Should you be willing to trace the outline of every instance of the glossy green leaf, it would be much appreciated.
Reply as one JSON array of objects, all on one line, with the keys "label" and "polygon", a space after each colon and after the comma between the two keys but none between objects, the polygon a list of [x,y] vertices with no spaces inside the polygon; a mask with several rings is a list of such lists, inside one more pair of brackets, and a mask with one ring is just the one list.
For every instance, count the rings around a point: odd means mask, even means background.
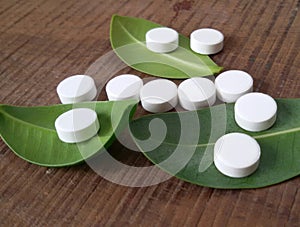
[{"label": "glossy green leaf", "polygon": [[[299,175],[300,171],[300,99],[277,99],[278,109],[278,113],[276,122],[274,126],[268,130],[262,132],[250,133],[238,127],[234,120],[233,104],[224,104],[196,111],[176,113],[170,113],[154,115],[150,115],[136,120],[131,123],[131,130],[137,144],[147,158],[169,173],[183,180],[199,185],[216,188],[258,188],[278,183]],[[257,171],[248,177],[238,179],[225,176],[218,172],[213,163],[213,147],[216,140],[225,133],[240,132],[246,133],[256,138],[261,147],[261,158],[259,167]]]},{"label": "glossy green leaf", "polygon": [[[117,102],[92,102],[75,104],[33,107],[20,107],[5,105],[0,105],[0,134],[5,143],[9,146],[14,153],[25,160],[38,165],[55,167],[72,165],[84,161],[103,149],[109,146],[115,138],[114,134],[126,124],[133,113],[135,109],[135,101],[119,101]],[[82,107],[94,109],[97,112],[100,125],[100,129],[98,135],[85,142],[74,144],[65,143],[59,140],[54,125],[56,118],[61,114],[73,108],[77,108]]]},{"label": "glossy green leaf", "polygon": [[160,25],[144,19],[114,15],[111,20],[110,37],[112,47],[116,53],[126,64],[139,71],[152,75],[161,77],[178,79],[211,75],[221,72],[222,68],[218,66],[207,56],[198,54],[192,51],[189,46],[189,39],[186,37],[180,34],[179,39],[179,47],[174,51],[170,53],[164,54],[155,53],[147,49],[145,42],[145,35],[147,31],[153,28],[160,27],[162,26]]}]

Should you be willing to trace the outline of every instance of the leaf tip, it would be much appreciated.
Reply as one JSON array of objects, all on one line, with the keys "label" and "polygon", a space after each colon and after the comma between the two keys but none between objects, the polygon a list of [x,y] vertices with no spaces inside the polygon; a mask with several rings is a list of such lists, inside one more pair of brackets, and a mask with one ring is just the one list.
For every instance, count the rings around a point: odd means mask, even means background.
[{"label": "leaf tip", "polygon": [[113,14],[112,17],[111,21],[112,20],[113,20],[118,17],[121,17],[117,14]]},{"label": "leaf tip", "polygon": [[216,71],[216,73],[221,73],[224,69],[224,67],[220,66],[219,65]]},{"label": "leaf tip", "polygon": [[111,27],[114,22],[115,21],[123,17],[117,14],[113,14],[111,18]]}]

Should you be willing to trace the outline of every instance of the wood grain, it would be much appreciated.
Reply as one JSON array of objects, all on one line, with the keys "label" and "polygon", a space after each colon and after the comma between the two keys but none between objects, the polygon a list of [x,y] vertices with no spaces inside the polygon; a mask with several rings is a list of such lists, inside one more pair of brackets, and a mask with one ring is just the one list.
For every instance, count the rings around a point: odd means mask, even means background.
[{"label": "wood grain", "polygon": [[[73,74],[85,73],[91,64],[111,50],[109,39],[109,26],[111,16],[115,13],[126,16],[142,17],[164,25],[172,27],[187,36],[195,29],[202,27],[212,27],[220,30],[226,35],[224,51],[211,57],[226,69],[240,69],[249,72],[255,79],[255,91],[265,92],[275,97],[300,97],[300,54],[300,35],[299,0],[260,1],[236,0],[190,1],[186,0],[178,1],[165,0],[148,1],[50,0],[0,0],[0,103],[31,106],[40,105],[49,105],[59,103],[55,90],[58,83],[64,78]],[[26,162],[15,156],[4,143],[0,140],[0,226],[59,226],[63,225],[86,226],[248,226],[299,226],[300,222],[300,177],[271,187],[249,190],[218,190],[196,186],[173,178],[154,186],[133,188],[115,184],[101,177],[86,164],[65,168],[56,169],[40,167]],[[126,149],[117,142],[110,149],[111,154],[118,160],[129,165],[140,166],[152,165],[140,154]],[[135,73],[145,78],[149,77],[127,67],[121,71]],[[106,100],[106,95],[102,92],[98,100]],[[139,115],[146,113],[139,109]]]}]

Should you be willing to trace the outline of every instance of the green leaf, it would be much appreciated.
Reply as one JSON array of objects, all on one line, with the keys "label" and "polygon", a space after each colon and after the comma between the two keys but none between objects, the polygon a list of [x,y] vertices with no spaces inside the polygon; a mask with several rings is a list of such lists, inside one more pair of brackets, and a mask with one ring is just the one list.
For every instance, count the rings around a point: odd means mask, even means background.
[{"label": "green leaf", "polygon": [[[234,119],[234,108],[233,104],[224,104],[196,111],[176,113],[168,113],[155,115],[151,115],[135,120],[130,124],[132,133],[138,146],[144,153],[147,158],[169,173],[183,180],[199,185],[216,188],[257,188],[272,185],[287,180],[300,174],[300,99],[277,99],[278,109],[278,113],[276,122],[274,126],[268,130],[261,132],[247,132],[237,126]],[[256,138],[261,147],[261,158],[258,170],[248,177],[238,179],[225,176],[218,172],[213,163],[213,147],[216,140],[225,133],[231,132],[241,132],[246,133]]]},{"label": "green leaf", "polygon": [[147,49],[145,42],[145,35],[147,31],[153,28],[160,27],[162,26],[144,19],[114,15],[111,20],[110,37],[111,45],[115,52],[126,64],[139,71],[155,76],[178,79],[188,78],[192,77],[212,75],[221,71],[222,67],[217,66],[208,56],[198,54],[192,51],[189,46],[189,39],[181,34],[179,36],[179,47],[174,51],[170,53],[164,54],[155,53]]},{"label": "green leaf", "polygon": [[[32,107],[20,107],[5,105],[0,105],[0,134],[5,143],[9,146],[14,153],[25,160],[38,165],[56,167],[72,165],[83,161],[91,157],[111,144],[115,138],[114,134],[124,127],[135,110],[135,101],[118,101],[116,102],[91,102],[74,104]],[[82,107],[94,109],[97,112],[100,125],[100,129],[98,135],[85,142],[74,144],[65,143],[59,140],[54,125],[56,118],[61,114],[73,108],[77,108]]]}]

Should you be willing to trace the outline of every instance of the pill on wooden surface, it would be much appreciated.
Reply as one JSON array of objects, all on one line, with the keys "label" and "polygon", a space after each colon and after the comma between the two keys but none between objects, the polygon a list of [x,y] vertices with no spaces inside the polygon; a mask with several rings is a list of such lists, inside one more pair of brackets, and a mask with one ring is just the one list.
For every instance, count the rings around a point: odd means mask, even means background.
[{"label": "pill on wooden surface", "polygon": [[201,54],[207,55],[214,54],[220,52],[223,48],[223,42],[224,38],[223,34],[219,31],[211,28],[204,28],[193,31],[190,36],[190,48],[195,52]]},{"label": "pill on wooden surface", "polygon": [[239,70],[228,70],[218,75],[215,81],[215,85],[217,90],[217,95],[220,100],[224,102],[231,103],[235,102],[238,98],[247,93],[252,92],[253,88],[253,80],[251,76],[247,73],[243,71]]},{"label": "pill on wooden surface", "polygon": [[215,144],[214,149],[214,163],[217,169],[223,174],[227,176],[235,178],[239,178],[248,176],[254,172],[258,168],[260,159],[261,151],[260,147],[256,140],[250,136],[242,133],[229,133],[219,138]]},{"label": "pill on wooden surface", "polygon": [[235,116],[235,120],[238,125],[242,128],[246,130],[256,132],[265,130],[269,128],[274,124],[276,120],[277,110],[277,105],[274,99],[270,96],[266,94],[255,92],[249,93],[239,98],[236,102],[234,108]]},{"label": "pill on wooden surface", "polygon": [[144,109],[152,113],[165,112],[170,110],[176,106],[178,101],[177,94],[177,85],[173,82],[169,80],[165,79],[157,79],[149,82],[145,84],[142,88],[140,92],[140,95],[141,103]]},{"label": "pill on wooden surface", "polygon": [[173,29],[165,27],[158,27],[160,28],[156,28],[149,30],[146,34],[146,45],[148,49],[154,52],[159,53],[166,53],[174,51],[178,46],[178,42],[179,36],[177,32]]},{"label": "pill on wooden surface", "polygon": [[142,79],[135,75],[129,74],[124,74],[115,77],[108,82],[106,86],[106,92],[109,100],[113,101],[118,100],[135,99],[139,99],[140,88],[141,89],[143,85],[143,83]]},{"label": "pill on wooden surface", "polygon": [[187,110],[196,110],[203,107],[210,106],[214,104],[216,100],[216,91],[214,83],[210,80],[205,78],[201,78],[195,77],[183,81],[178,87],[178,94],[179,102],[182,107]]},{"label": "pill on wooden surface", "polygon": [[55,122],[55,126],[59,139],[64,142],[69,143],[74,143],[86,141],[96,135],[100,127],[100,125],[97,117],[97,113],[93,110],[86,108],[77,108],[68,111],[62,114],[57,118]]},{"label": "pill on wooden surface", "polygon": [[57,93],[59,97],[61,102],[64,104],[75,103],[87,101],[91,101],[96,97],[97,93],[97,88],[96,88],[94,80],[90,76],[84,75],[75,75],[70,77],[69,77],[60,82],[58,86],[57,87]]}]

